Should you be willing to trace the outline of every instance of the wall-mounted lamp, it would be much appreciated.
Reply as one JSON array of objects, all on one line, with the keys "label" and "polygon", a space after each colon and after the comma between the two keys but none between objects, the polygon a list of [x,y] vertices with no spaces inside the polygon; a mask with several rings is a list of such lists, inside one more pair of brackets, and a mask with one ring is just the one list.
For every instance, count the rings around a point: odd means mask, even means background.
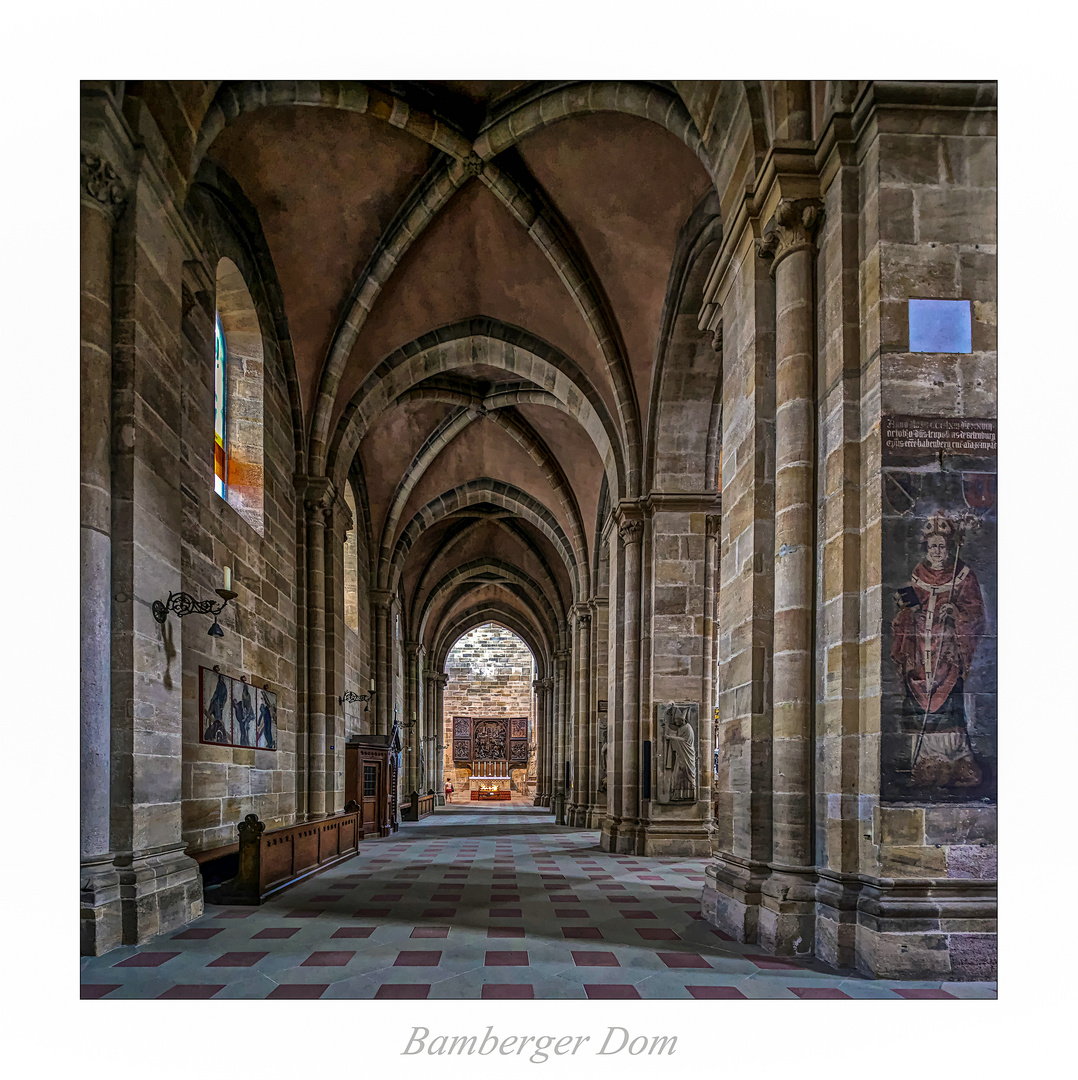
[{"label": "wall-mounted lamp", "polygon": [[222,602],[218,607],[213,600],[199,601],[186,592],[170,593],[166,602],[155,600],[151,607],[155,620],[161,624],[165,622],[170,611],[175,613],[181,618],[191,613],[212,614],[215,618],[208,631],[209,636],[224,637],[224,632],[217,619],[229,602],[238,595],[231,587],[231,567],[224,567],[224,587],[215,590]]},{"label": "wall-mounted lamp", "polygon": [[376,692],[374,679],[370,679],[369,693],[360,695],[348,689],[338,700],[340,705],[362,701],[365,703],[364,713],[369,711],[369,702]]}]

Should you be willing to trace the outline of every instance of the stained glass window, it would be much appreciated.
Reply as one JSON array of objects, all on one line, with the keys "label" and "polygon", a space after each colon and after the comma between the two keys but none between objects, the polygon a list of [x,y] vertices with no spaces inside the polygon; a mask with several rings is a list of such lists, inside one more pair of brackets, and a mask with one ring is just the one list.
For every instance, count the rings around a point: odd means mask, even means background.
[{"label": "stained glass window", "polygon": [[214,425],[215,461],[214,490],[220,497],[225,498],[226,478],[225,416],[226,412],[226,363],[227,359],[225,339],[219,317],[215,316],[215,362],[214,385],[215,404]]}]

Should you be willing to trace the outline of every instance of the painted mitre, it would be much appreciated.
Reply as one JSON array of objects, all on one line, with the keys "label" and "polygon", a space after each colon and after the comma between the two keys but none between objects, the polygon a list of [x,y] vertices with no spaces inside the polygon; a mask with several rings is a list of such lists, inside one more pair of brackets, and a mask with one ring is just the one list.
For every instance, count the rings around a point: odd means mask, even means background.
[{"label": "painted mitre", "polygon": [[938,511],[927,519],[920,531],[920,543],[926,543],[932,536],[941,536],[950,544],[956,537],[956,524],[949,515],[942,511]]}]

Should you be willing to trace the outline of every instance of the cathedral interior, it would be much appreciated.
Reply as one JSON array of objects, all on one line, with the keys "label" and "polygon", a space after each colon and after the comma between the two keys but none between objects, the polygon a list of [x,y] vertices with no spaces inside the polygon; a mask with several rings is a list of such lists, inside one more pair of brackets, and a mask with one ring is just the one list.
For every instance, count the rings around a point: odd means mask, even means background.
[{"label": "cathedral interior", "polygon": [[81,510],[80,931],[84,998],[963,998],[996,996],[996,83],[960,81],[235,81],[82,81],[80,98]]}]

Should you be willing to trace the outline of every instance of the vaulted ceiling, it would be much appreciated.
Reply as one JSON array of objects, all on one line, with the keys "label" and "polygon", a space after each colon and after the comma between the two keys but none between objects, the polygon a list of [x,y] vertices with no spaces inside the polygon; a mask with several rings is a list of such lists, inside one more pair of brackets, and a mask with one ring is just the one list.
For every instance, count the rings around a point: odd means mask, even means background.
[{"label": "vaulted ceiling", "polygon": [[519,619],[546,651],[554,650],[571,606],[592,596],[600,502],[640,495],[645,442],[677,253],[714,184],[690,116],[671,84],[554,84],[460,81],[368,84],[169,84],[196,137],[190,152],[192,174],[205,163],[228,175],[256,213],[287,318],[308,470],[355,482],[371,548],[371,586],[401,590],[409,637],[421,636],[431,650],[471,619]]}]

